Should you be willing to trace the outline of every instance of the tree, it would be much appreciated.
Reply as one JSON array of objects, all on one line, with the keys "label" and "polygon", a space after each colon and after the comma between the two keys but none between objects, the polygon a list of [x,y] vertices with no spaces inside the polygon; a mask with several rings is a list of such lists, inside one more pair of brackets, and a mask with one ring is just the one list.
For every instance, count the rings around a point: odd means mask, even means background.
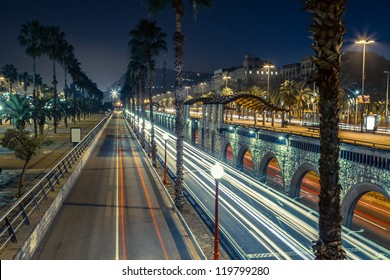
[{"label": "tree", "polygon": [[[67,45],[65,39],[65,33],[61,32],[59,28],[54,26],[50,26],[45,28],[44,47],[45,52],[53,62],[53,82],[52,80],[53,88],[53,100],[54,98],[53,107],[54,113],[57,109],[57,87],[56,72],[55,65],[56,61],[59,61],[63,54],[66,46]],[[57,131],[58,121],[56,114],[54,114],[54,133],[58,132]]]},{"label": "tree", "polygon": [[167,51],[167,47],[165,39],[166,38],[166,34],[162,32],[160,27],[157,26],[155,21],[151,21],[143,19],[141,19],[136,28],[129,33],[132,38],[128,44],[130,48],[130,53],[135,56],[145,57],[146,61],[146,65],[148,80],[149,102],[149,117],[151,125],[151,132],[152,154],[152,163],[154,167],[157,167],[157,151],[154,132],[153,107],[152,96],[152,91],[153,83],[152,74],[153,58],[158,55],[163,51]]},{"label": "tree", "polygon": [[292,113],[292,108],[296,103],[297,99],[296,98],[297,94],[297,90],[296,83],[295,81],[286,80],[281,86],[279,91],[281,95],[281,100],[283,101],[284,105],[288,106],[289,110],[289,120],[291,123]]},{"label": "tree", "polygon": [[1,74],[4,76],[5,80],[9,87],[9,92],[12,93],[13,91],[13,83],[15,83],[18,79],[18,75],[17,68],[12,64],[6,64],[6,65],[2,67]]},{"label": "tree", "polygon": [[18,189],[18,194],[19,198],[22,194],[22,190],[24,185],[24,176],[27,169],[29,163],[34,155],[36,155],[41,147],[51,144],[51,142],[46,140],[43,136],[35,137],[31,137],[30,132],[22,129],[8,129],[4,134],[4,136],[1,142],[2,146],[14,151],[15,153],[15,157],[24,161],[22,171],[19,178]]},{"label": "tree", "polygon": [[19,83],[23,88],[25,95],[27,95],[27,90],[28,88],[31,84],[33,80],[33,77],[26,72],[22,72],[24,73],[19,73],[18,78]]},{"label": "tree", "polygon": [[[42,55],[44,51],[43,48],[42,37],[43,39],[43,28],[37,20],[33,20],[35,21],[28,22],[22,25],[20,34],[18,38],[19,44],[27,49],[25,49],[26,54],[32,58],[33,60],[33,97],[36,97],[37,80],[36,79],[36,59]],[[34,119],[34,131],[36,137],[37,135],[37,124]]]},{"label": "tree", "polygon": [[[176,169],[175,192],[175,204],[180,210],[184,203],[184,187],[183,185],[184,179],[184,112],[185,90],[183,90],[183,54],[184,36],[182,32],[182,20],[184,13],[183,4],[183,0],[142,0],[147,4],[150,13],[156,13],[167,7],[173,8],[175,14],[176,30],[174,34],[175,54],[175,68],[177,72],[175,83],[175,92],[174,92],[176,116],[176,134],[177,138],[176,143]],[[193,7],[196,13],[198,8],[211,6],[212,0],[189,0],[189,2]]]},{"label": "tree", "polygon": [[33,108],[31,105],[31,99],[25,96],[17,94],[7,94],[2,96],[4,106],[3,115],[7,120],[11,120],[12,124],[18,129],[22,130],[25,129],[26,123],[29,123],[29,121],[32,116],[33,112]]},{"label": "tree", "polygon": [[[64,69],[64,92],[65,102],[68,103],[68,95],[69,91],[67,83],[67,73],[73,65],[75,57],[74,54],[74,48],[71,44],[65,43],[64,50],[61,57],[60,58],[60,63]],[[65,122],[65,126],[67,129],[68,125],[68,118],[67,116],[64,118]]]},{"label": "tree", "polygon": [[338,134],[339,132],[339,109],[338,96],[340,84],[340,73],[341,51],[343,37],[345,33],[345,24],[343,20],[346,0],[306,0],[305,5],[305,9],[312,14],[312,23],[309,30],[313,32],[313,48],[316,54],[311,58],[317,67],[318,71],[313,78],[319,88],[320,136],[320,158],[319,162],[320,184],[321,188],[319,198],[319,238],[313,246],[316,258],[320,260],[327,259],[337,260],[345,259],[345,253],[342,248],[341,229],[342,217],[340,211],[340,195],[339,168],[339,151],[340,151]]}]

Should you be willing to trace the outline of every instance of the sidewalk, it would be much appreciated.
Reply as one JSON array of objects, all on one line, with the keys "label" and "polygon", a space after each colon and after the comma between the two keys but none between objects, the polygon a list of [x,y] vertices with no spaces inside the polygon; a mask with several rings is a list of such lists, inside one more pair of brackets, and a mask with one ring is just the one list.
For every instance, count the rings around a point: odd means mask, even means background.
[{"label": "sidewalk", "polygon": [[[359,132],[340,130],[339,135],[341,142],[364,146],[375,147],[385,149],[390,149],[390,135],[374,133],[370,132]],[[267,122],[264,127],[260,121],[255,125],[253,120],[246,120],[244,119],[238,120],[237,119],[232,122],[229,120],[224,120],[224,124],[240,125],[247,126],[274,131],[294,134],[319,138],[319,131],[309,131],[308,127],[294,124],[291,125],[289,124],[284,128],[281,127],[280,123],[276,123],[274,127],[270,125],[272,124]]]},{"label": "sidewalk", "polygon": [[[33,186],[35,182],[39,181],[63,156],[72,149],[73,145],[70,141],[70,127],[81,127],[83,136],[87,135],[91,129],[92,129],[106,116],[103,114],[95,114],[74,124],[72,122],[68,123],[68,129],[63,122],[60,123],[56,133],[54,135],[52,123],[49,123],[48,130],[46,131],[47,136],[55,143],[47,147],[44,147],[31,161],[25,174],[25,178],[24,191]],[[23,165],[23,161],[16,158],[13,151],[10,151],[0,146],[0,167],[1,171],[0,176],[0,210],[3,210],[4,207],[14,199],[17,192],[18,181]],[[4,124],[0,125],[0,140],[3,136],[3,132],[14,127],[9,124]],[[28,124],[27,129],[33,131],[33,126]]]}]

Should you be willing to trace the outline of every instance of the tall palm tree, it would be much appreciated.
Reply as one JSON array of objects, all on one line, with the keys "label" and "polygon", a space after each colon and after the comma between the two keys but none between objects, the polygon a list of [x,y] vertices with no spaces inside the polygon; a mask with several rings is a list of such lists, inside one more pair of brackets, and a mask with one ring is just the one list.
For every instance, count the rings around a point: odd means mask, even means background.
[{"label": "tall palm tree", "polygon": [[[57,89],[56,70],[55,66],[56,62],[60,61],[61,56],[63,55],[66,44],[65,37],[65,33],[61,31],[58,27],[50,26],[45,28],[44,48],[45,52],[53,62],[53,82],[52,80],[53,88],[53,111],[55,112],[57,109]],[[55,113],[54,116],[54,133],[57,133],[58,119]]]},{"label": "tall palm tree", "polygon": [[132,39],[130,40],[128,44],[130,48],[130,53],[134,56],[143,56],[146,60],[146,64],[148,80],[149,102],[150,111],[149,112],[149,117],[151,125],[151,132],[152,154],[152,163],[154,167],[157,167],[157,151],[154,132],[154,127],[152,99],[152,89],[153,85],[152,74],[152,63],[153,58],[159,55],[163,51],[167,51],[167,45],[165,40],[166,34],[162,32],[160,27],[157,26],[155,21],[150,21],[145,19],[141,19],[136,28],[129,33]]},{"label": "tall palm tree", "polygon": [[[18,41],[21,46],[26,48],[25,53],[33,59],[33,97],[36,97],[36,90],[37,86],[36,75],[36,59],[41,56],[44,52],[43,47],[43,34],[44,29],[37,20],[30,21],[32,22],[27,22],[21,26],[21,31],[18,37]],[[34,131],[36,137],[37,135],[37,124],[34,119]]]},{"label": "tall palm tree", "polygon": [[298,110],[299,108],[299,117],[303,122],[303,117],[304,113],[305,105],[307,105],[310,100],[310,99],[312,96],[312,91],[307,85],[305,82],[300,82],[296,84],[296,89],[297,97],[296,95]]},{"label": "tall palm tree", "polygon": [[[175,68],[177,72],[175,84],[175,98],[176,120],[176,134],[177,138],[176,145],[177,152],[176,153],[176,169],[175,192],[175,203],[178,208],[181,209],[184,203],[184,156],[184,112],[185,90],[183,90],[183,72],[182,74],[183,66],[183,56],[184,36],[182,32],[182,20],[184,13],[183,4],[183,0],[141,0],[147,4],[150,13],[156,13],[168,7],[173,9],[175,14],[176,30],[174,34],[175,54]],[[211,6],[212,0],[188,0],[196,12],[198,8]]]},{"label": "tall palm tree", "polygon": [[33,60],[33,97],[35,97],[36,79],[35,81],[36,67],[36,59],[41,56],[44,52],[43,45],[43,28],[37,20],[33,20],[35,21],[28,22],[22,25],[21,29],[21,33],[18,38],[19,43],[22,47],[26,47],[25,53],[30,56]]},{"label": "tall palm tree", "polygon": [[12,64],[6,64],[6,65],[2,67],[1,72],[2,75],[4,76],[5,80],[9,87],[9,92],[12,93],[13,91],[13,85],[18,79],[18,75],[17,68]]},{"label": "tall palm tree", "polygon": [[319,163],[320,181],[321,188],[319,198],[319,238],[313,246],[315,253],[316,259],[328,259],[339,260],[345,258],[345,253],[342,247],[341,230],[342,217],[340,211],[340,195],[339,168],[339,140],[338,136],[339,128],[339,109],[338,96],[340,84],[340,74],[341,50],[345,28],[343,17],[345,10],[345,4],[346,0],[306,0],[305,5],[305,9],[312,14],[312,23],[309,30],[313,32],[313,48],[316,54],[311,58],[319,70],[313,78],[319,88],[320,136],[321,151]]},{"label": "tall palm tree", "polygon": [[[65,43],[64,50],[61,57],[60,58],[60,63],[64,69],[64,91],[65,103],[68,103],[68,91],[69,91],[67,83],[67,73],[72,66],[75,58],[74,55],[74,48],[71,44]],[[68,126],[68,119],[66,116],[64,119],[66,129]]]},{"label": "tall palm tree", "polygon": [[72,80],[72,83],[70,88],[73,96],[73,123],[76,124],[76,114],[77,110],[76,97],[76,82],[81,74],[81,70],[80,63],[77,59],[78,58],[73,58],[72,61],[69,62],[68,71],[71,76]]}]

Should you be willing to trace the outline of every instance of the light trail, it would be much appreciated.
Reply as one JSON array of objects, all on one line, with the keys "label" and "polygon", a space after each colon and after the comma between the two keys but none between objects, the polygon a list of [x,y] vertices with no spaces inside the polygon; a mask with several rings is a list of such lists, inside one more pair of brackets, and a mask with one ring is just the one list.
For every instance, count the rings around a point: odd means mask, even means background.
[{"label": "light trail", "polygon": [[[281,193],[221,162],[225,170],[225,174],[220,183],[221,194],[220,203],[222,209],[228,216],[220,222],[223,229],[236,246],[243,237],[234,234],[238,231],[245,231],[245,239],[251,240],[252,244],[240,244],[239,248],[245,256],[267,255],[277,259],[291,259],[291,256],[297,256],[301,259],[313,258],[314,255],[311,250],[312,241],[318,239],[318,213],[308,207]],[[211,219],[213,218],[214,180],[206,170],[210,170],[216,159],[187,143],[184,143],[185,153],[185,180],[188,190],[194,196],[198,197],[198,202],[202,208]],[[386,259],[390,255],[390,251],[361,236],[355,237],[347,235],[352,231],[344,227],[342,229],[344,247],[350,259],[359,259],[363,258],[374,259]],[[175,136],[171,135],[167,143],[167,150],[168,160],[176,158]],[[159,152],[162,156],[164,148],[161,136],[165,131],[155,126],[156,136],[156,142],[159,147]],[[263,251],[258,254],[247,253],[250,247],[261,247]],[[173,173],[176,166],[168,164]],[[227,186],[224,181],[229,182]]]}]

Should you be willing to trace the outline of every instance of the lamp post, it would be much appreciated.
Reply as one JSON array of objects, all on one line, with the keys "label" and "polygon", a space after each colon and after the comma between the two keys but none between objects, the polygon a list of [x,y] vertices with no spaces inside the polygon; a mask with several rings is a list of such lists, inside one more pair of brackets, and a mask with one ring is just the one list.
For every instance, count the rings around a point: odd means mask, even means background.
[{"label": "lamp post", "polygon": [[215,219],[214,240],[214,260],[218,260],[219,258],[219,251],[218,247],[219,241],[219,233],[218,235],[219,230],[219,226],[218,207],[218,196],[219,192],[218,189],[219,185],[219,181],[222,177],[224,173],[223,167],[222,167],[217,161],[213,167],[212,165],[211,172],[211,173],[215,180]]},{"label": "lamp post", "polygon": [[388,105],[389,89],[389,77],[390,71],[384,71],[385,74],[387,74],[387,87],[386,94],[385,111],[385,119],[387,125],[388,122]]},{"label": "lamp post", "polygon": [[355,92],[355,127],[357,124],[357,119],[358,103],[358,96],[359,92],[357,89]]},{"label": "lamp post", "polygon": [[168,133],[164,133],[163,135],[164,145],[164,178],[163,182],[165,186],[166,185],[168,184],[167,177],[167,155],[166,148],[167,140],[169,139],[169,135]]},{"label": "lamp post", "polygon": [[267,82],[267,96],[269,96],[270,92],[269,94],[270,82],[270,68],[274,68],[276,66],[272,65],[271,65],[267,64],[269,65],[265,65],[262,67],[267,68],[267,77],[268,75]]},{"label": "lamp post", "polygon": [[[363,39],[355,42],[357,44],[362,44],[363,46],[363,55],[362,72],[362,92],[361,92],[363,103],[364,101],[364,92],[365,74],[365,57],[366,45],[373,43],[375,42],[372,40]],[[364,122],[363,117],[364,112],[362,109],[362,115],[361,113],[362,118],[361,123],[361,132],[363,132],[363,126]]]},{"label": "lamp post", "polygon": [[225,81],[225,89],[226,89],[228,84],[228,80],[232,78],[229,76],[223,76],[223,78]]}]

